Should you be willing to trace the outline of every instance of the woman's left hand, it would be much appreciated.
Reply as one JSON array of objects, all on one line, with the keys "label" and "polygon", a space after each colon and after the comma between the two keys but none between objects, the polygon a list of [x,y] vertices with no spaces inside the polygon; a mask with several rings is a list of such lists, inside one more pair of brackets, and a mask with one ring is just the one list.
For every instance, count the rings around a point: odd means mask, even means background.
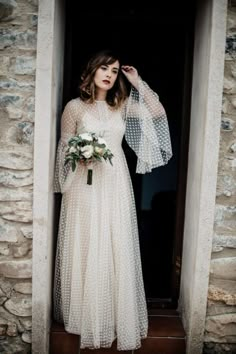
[{"label": "woman's left hand", "polygon": [[122,72],[131,84],[137,89],[138,87],[138,77],[139,77],[137,69],[135,67],[126,65],[122,65],[121,68]]}]

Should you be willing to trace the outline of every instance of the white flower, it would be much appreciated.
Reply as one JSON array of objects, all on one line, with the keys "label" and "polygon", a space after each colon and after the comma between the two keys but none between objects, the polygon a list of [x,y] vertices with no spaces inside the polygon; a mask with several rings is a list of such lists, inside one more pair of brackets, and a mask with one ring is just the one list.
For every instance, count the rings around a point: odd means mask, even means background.
[{"label": "white flower", "polygon": [[100,137],[98,137],[98,144],[104,144],[106,148],[107,144],[106,141],[102,138]]},{"label": "white flower", "polygon": [[69,152],[72,153],[78,152],[77,151],[77,150],[73,145],[71,148],[70,146]]},{"label": "white flower", "polygon": [[83,155],[86,159],[90,158],[93,154],[94,149],[92,145],[85,145],[87,146],[81,147],[82,156]]},{"label": "white flower", "polygon": [[95,152],[101,156],[103,156],[105,151],[105,149],[100,147],[96,146],[94,150],[95,150]]},{"label": "white flower", "polygon": [[81,139],[89,141],[92,141],[93,140],[92,136],[88,133],[84,133],[80,134]]}]

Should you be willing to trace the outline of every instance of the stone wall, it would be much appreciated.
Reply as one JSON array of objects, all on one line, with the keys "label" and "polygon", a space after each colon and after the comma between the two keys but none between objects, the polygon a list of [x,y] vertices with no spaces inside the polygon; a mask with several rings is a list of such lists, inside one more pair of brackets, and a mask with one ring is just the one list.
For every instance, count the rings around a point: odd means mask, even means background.
[{"label": "stone wall", "polygon": [[204,353],[210,354],[217,353],[236,353],[236,7],[233,2],[229,2],[227,21],[227,34],[225,64],[225,76],[223,94],[222,115],[220,145],[217,188],[215,215],[215,219],[209,288],[207,314],[205,329],[205,338]]},{"label": "stone wall", "polygon": [[29,353],[31,345],[31,285],[32,263],[31,259],[32,253],[32,212],[33,150],[34,112],[36,43],[37,27],[37,0],[0,0],[0,119],[1,124],[0,135],[0,353]]}]

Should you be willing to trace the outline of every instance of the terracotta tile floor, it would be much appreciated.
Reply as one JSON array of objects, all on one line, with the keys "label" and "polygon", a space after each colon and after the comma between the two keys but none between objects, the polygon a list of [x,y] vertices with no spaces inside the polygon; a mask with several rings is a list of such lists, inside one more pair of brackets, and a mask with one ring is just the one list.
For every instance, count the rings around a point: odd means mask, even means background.
[{"label": "terracotta tile floor", "polygon": [[62,325],[55,323],[52,324],[50,339],[50,354],[105,354],[114,354],[112,353],[121,354],[185,354],[185,334],[180,317],[176,310],[160,310],[151,310],[149,314],[149,329],[148,338],[142,341],[142,346],[140,349],[133,351],[116,351],[116,340],[113,344],[112,348],[92,350],[85,349],[79,351],[79,336],[68,334]]}]

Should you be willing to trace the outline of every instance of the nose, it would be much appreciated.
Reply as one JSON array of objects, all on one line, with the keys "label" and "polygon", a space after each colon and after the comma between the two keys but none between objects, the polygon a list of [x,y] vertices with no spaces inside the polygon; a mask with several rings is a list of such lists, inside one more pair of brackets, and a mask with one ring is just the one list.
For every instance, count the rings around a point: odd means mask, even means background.
[{"label": "nose", "polygon": [[111,72],[107,72],[107,75],[105,75],[109,78],[111,78]]}]

